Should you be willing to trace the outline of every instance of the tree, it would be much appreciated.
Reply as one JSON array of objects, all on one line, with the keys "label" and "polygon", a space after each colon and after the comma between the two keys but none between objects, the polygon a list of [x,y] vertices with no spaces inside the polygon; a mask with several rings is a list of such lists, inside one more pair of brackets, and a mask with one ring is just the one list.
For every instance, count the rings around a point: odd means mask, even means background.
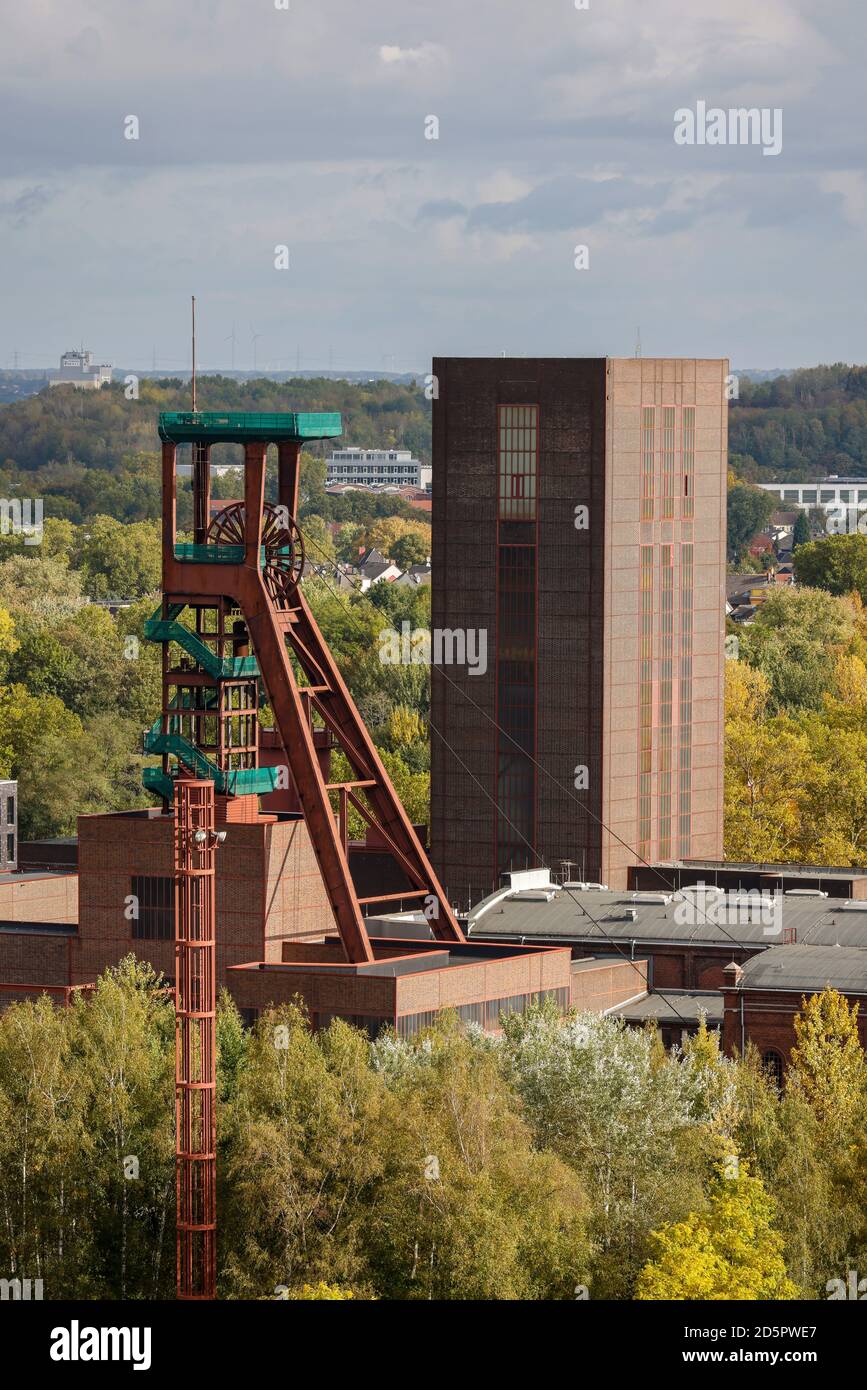
[{"label": "tree", "polygon": [[[563,1022],[553,1008],[544,1008],[504,1018],[504,1066],[520,1097],[537,1145],[557,1154],[574,1169],[593,1201],[588,1230],[596,1248],[591,1263],[590,1285],[592,1297],[630,1298],[638,1271],[648,1257],[651,1230],[664,1222],[684,1218],[701,1196],[706,1160],[703,1152],[705,1128],[714,1111],[713,1090],[702,1092],[700,1068],[683,1066],[678,1055],[660,1057],[653,1035],[626,1027],[618,1020],[586,1014]],[[701,1128],[694,1132],[688,1128],[691,1114],[701,1115]]]},{"label": "tree", "polygon": [[221,1286],[235,1296],[261,1296],[281,1287],[323,1280],[356,1287],[363,1270],[359,1248],[363,1194],[382,1170],[378,1138],[383,1125],[386,1096],[382,1081],[369,1067],[367,1037],[343,1023],[336,1023],[323,1034],[313,1036],[299,1007],[284,1006],[262,1017],[248,1040],[244,1068],[239,1072],[236,1098],[223,1108],[221,1127],[223,1150],[220,1209],[223,1213]]},{"label": "tree", "polygon": [[46,1298],[170,1297],[174,1284],[173,1236],[174,1158],[173,1120],[174,1034],[171,1005],[151,969],[129,959],[102,977],[93,989],[77,993],[70,1008],[59,1008],[47,998],[12,1004],[0,1017],[0,1204],[5,1215],[0,1227],[0,1267],[20,1278],[43,1278]]},{"label": "tree", "polygon": [[867,535],[851,534],[826,537],[799,546],[793,557],[795,575],[799,584],[827,590],[832,594],[840,596],[856,593],[867,603]]},{"label": "tree", "polygon": [[91,599],[136,598],[158,591],[161,574],[161,538],[158,522],[141,521],[125,525],[109,516],[99,515],[78,532],[73,562],[82,570],[84,584]]},{"label": "tree", "polygon": [[835,1144],[844,1144],[851,1133],[853,1121],[863,1100],[867,1071],[859,1035],[857,1002],[850,1007],[845,997],[835,989],[829,987],[802,1001],[801,1012],[794,1018],[795,1041],[790,1057],[790,1079],[801,1087],[819,1122]]},{"label": "tree", "polygon": [[726,855],[742,862],[782,862],[800,857],[793,851],[803,829],[802,803],[809,781],[812,762],[807,738],[789,718],[766,719],[765,715],[770,695],[770,683],[763,671],[753,670],[742,662],[728,661],[725,672],[727,717],[725,727],[724,828]]},{"label": "tree", "polygon": [[0,681],[7,679],[10,662],[20,645],[15,629],[15,623],[11,615],[6,608],[0,605]]},{"label": "tree", "polygon": [[74,612],[86,602],[82,596],[80,575],[56,557],[33,556],[21,553],[0,561],[0,593],[7,608],[13,615],[21,611],[55,620],[62,615]]},{"label": "tree", "polygon": [[773,494],[738,480],[728,491],[727,506],[727,535],[728,555],[731,562],[737,562],[751,540],[767,523],[776,508],[776,501]]},{"label": "tree", "polygon": [[302,528],[306,557],[309,563],[316,565],[326,564],[331,566],[335,560],[335,547],[331,532],[326,523],[320,515],[310,514],[305,517]]},{"label": "tree", "polygon": [[792,542],[793,546],[793,550],[799,546],[810,542],[812,534],[810,524],[805,511],[799,510],[793,529]]},{"label": "tree", "polygon": [[763,671],[769,680],[770,710],[810,708],[821,709],[828,684],[829,654],[832,659],[849,648],[859,632],[863,617],[859,601],[846,597],[832,597],[822,589],[800,588],[778,589],[769,595],[758,611],[755,622],[743,630],[739,638],[741,659]]},{"label": "tree", "polygon": [[392,547],[392,559],[404,572],[417,564],[422,564],[429,558],[431,546],[430,531],[426,534],[418,533],[407,533],[399,537]]},{"label": "tree", "polygon": [[88,1130],[85,1152],[93,1211],[93,1269],[116,1298],[124,1299],[134,1294],[156,1297],[173,1284],[174,1264],[169,1252],[174,1243],[171,1216],[175,1185],[174,1098],[174,1019],[170,1000],[151,967],[129,956],[99,978],[92,995],[77,995],[71,1017],[72,1045],[77,1082],[85,1101]]},{"label": "tree", "polygon": [[415,558],[408,558],[419,556],[422,561],[430,554],[431,532],[429,524],[418,521],[409,521],[399,517],[389,517],[373,523],[367,531],[367,544],[377,549],[387,557],[398,563],[395,548],[402,543],[402,552],[410,564],[420,562]]},{"label": "tree", "polygon": [[493,1050],[482,1040],[465,1035],[454,1015],[441,1018],[435,1028],[407,1045],[388,1037],[375,1047],[376,1060],[388,1079],[391,1121],[383,1134],[384,1172],[364,1230],[370,1280],[380,1297],[411,1299],[532,1299],[573,1298],[576,1285],[587,1282],[589,1253],[585,1231],[587,1202],[581,1183],[565,1162],[537,1149]]},{"label": "tree", "polygon": [[652,1234],[653,1255],[639,1274],[635,1295],[638,1300],[792,1300],[799,1294],[787,1273],[783,1257],[783,1240],[772,1224],[776,1208],[759,1178],[750,1175],[747,1163],[743,1162],[736,1177],[726,1177],[721,1168],[712,1186],[706,1212],[689,1214],[687,1220],[668,1225]]}]

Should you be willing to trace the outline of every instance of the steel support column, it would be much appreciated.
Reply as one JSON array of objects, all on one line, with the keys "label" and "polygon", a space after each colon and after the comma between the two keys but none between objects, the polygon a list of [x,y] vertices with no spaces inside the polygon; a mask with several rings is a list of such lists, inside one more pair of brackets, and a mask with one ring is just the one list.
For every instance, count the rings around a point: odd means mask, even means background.
[{"label": "steel support column", "polygon": [[175,943],[176,975],[176,1179],[177,1201],[177,1298],[202,1301],[216,1298],[216,1138],[215,1115],[216,1069],[215,850],[216,845],[214,784],[209,781],[178,779],[175,784]]}]

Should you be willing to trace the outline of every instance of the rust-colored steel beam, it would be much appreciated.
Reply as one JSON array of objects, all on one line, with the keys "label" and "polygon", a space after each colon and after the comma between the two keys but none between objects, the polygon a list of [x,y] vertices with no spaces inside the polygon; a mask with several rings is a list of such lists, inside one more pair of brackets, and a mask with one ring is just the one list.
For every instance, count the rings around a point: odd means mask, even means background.
[{"label": "rust-colored steel beam", "polygon": [[216,1081],[215,835],[215,799],[213,782],[179,778],[175,784],[175,949],[176,971],[176,1100],[177,1298],[187,1300],[207,1300],[216,1298],[216,1136],[215,1113]]}]

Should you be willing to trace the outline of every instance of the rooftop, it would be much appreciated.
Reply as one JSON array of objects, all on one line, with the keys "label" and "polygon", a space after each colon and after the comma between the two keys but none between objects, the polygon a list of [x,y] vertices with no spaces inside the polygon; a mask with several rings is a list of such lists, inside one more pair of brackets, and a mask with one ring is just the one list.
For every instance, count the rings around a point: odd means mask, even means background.
[{"label": "rooftop", "polygon": [[714,991],[687,991],[667,988],[663,993],[650,993],[639,999],[625,1003],[610,1010],[610,1014],[632,1023],[638,1023],[648,1020],[670,1024],[681,1022],[697,1023],[703,1014],[709,1027],[720,1027],[723,1020],[723,995]]},{"label": "rooftop", "polygon": [[747,961],[742,968],[739,987],[754,990],[777,990],[812,994],[826,987],[833,987],[846,994],[867,994],[867,952],[856,946],[799,944],[775,947]]},{"label": "rooftop", "polygon": [[694,942],[769,948],[779,945],[785,932],[797,942],[812,945],[867,948],[867,901],[782,894],[781,921],[762,907],[758,893],[724,893],[708,887],[704,899],[696,893],[677,891],[618,891],[551,887],[523,892],[504,889],[477,904],[469,915],[468,934],[471,939],[528,942],[576,942],[593,948],[619,950],[632,941],[679,944]]},{"label": "rooftop", "polygon": [[343,432],[340,412],[299,413],[295,412],[269,413],[230,412],[168,412],[159,415],[159,435],[162,440],[177,443],[196,441],[215,442],[243,442],[252,441],[273,442],[283,440],[298,442],[338,437]]}]

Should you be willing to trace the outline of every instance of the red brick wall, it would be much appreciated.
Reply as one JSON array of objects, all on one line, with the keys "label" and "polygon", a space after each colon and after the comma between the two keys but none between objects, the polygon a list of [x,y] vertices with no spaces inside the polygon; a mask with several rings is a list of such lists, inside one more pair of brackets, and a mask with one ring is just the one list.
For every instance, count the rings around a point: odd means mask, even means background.
[{"label": "red brick wall", "polygon": [[[217,852],[216,894],[217,912],[217,984],[227,983],[226,969],[232,964],[281,958],[282,940],[296,936],[320,936],[334,925],[304,821],[269,823],[225,824],[226,840]],[[131,951],[173,979],[174,975],[174,942],[144,940],[133,937],[133,923],[124,917],[124,900],[131,894],[133,875],[173,876],[173,818],[157,815],[152,817],[120,814],[79,818],[79,861],[80,893],[79,938],[73,947],[73,983],[87,982]]]},{"label": "red brick wall", "polygon": [[14,983],[45,985],[64,985],[68,984],[69,937],[50,933],[4,932],[0,934],[0,985]]},{"label": "red brick wall", "polygon": [[[761,1053],[771,1049],[780,1053],[786,1063],[795,1041],[794,1018],[801,1010],[802,992],[737,990],[728,988],[724,993],[723,1047],[728,1056],[742,1050],[741,1005],[743,1001],[743,1038],[746,1043],[751,1042]],[[867,1001],[862,997],[857,999],[859,1006],[858,1026],[862,1046],[867,1047]],[[856,996],[846,996],[850,1007],[856,1002]]]}]

